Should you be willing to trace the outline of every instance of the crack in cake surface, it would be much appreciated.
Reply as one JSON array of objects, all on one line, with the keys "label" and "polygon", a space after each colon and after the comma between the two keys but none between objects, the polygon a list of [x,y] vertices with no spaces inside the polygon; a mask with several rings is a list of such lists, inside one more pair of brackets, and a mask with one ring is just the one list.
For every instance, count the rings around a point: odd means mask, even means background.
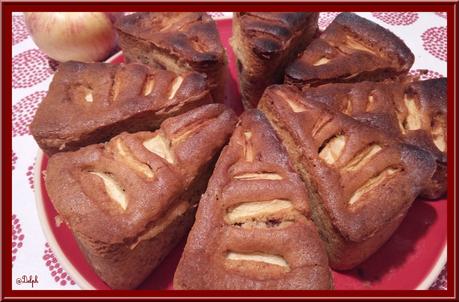
[{"label": "crack in cake surface", "polygon": [[246,131],[243,133],[244,137],[244,157],[246,161],[251,162],[254,160],[254,152],[252,142],[251,143],[252,132],[248,131]]},{"label": "crack in cake surface", "polygon": [[149,151],[155,154],[164,159],[168,162],[172,164],[174,164],[174,158],[173,154],[171,150],[171,144],[169,140],[161,133],[159,133],[152,138],[144,141],[143,146]]},{"label": "crack in cake surface", "polygon": [[323,57],[321,58],[312,64],[313,66],[317,66],[324,65],[331,61],[331,60],[326,57]]},{"label": "crack in cake surface", "polygon": [[383,171],[377,175],[369,179],[365,184],[355,191],[349,200],[348,204],[352,205],[356,203],[363,195],[369,192],[375,188],[380,185],[391,176],[401,171],[397,168],[388,168]]},{"label": "crack in cake surface", "polygon": [[134,157],[134,155],[130,152],[129,148],[125,145],[121,139],[118,139],[115,144],[116,148],[116,151],[115,156],[119,157],[121,161],[125,162],[131,168],[145,176],[149,179],[154,178],[154,174],[153,171],[150,166],[140,161]]},{"label": "crack in cake surface", "polygon": [[369,162],[373,156],[377,154],[378,152],[382,150],[381,146],[377,144],[372,144],[363,150],[350,161],[348,163],[344,168],[345,171],[353,171],[358,170]]},{"label": "crack in cake surface", "polygon": [[128,203],[125,191],[110,173],[104,172],[91,171],[88,173],[90,173],[99,177],[100,177],[103,182],[106,191],[109,197],[117,203],[123,210],[127,210]]},{"label": "crack in cake surface", "polygon": [[341,134],[342,135],[337,135],[326,141],[324,143],[319,149],[319,157],[323,159],[326,163],[331,164],[335,163],[338,160],[342,153],[346,144],[346,140],[345,136]]},{"label": "crack in cake surface", "polygon": [[169,93],[168,99],[170,100],[174,98],[181,85],[183,81],[183,77],[179,76],[177,77],[176,77],[172,83]]},{"label": "crack in cake surface", "polygon": [[282,257],[277,255],[262,253],[240,253],[232,251],[228,251],[226,255],[226,259],[228,260],[237,261],[251,261],[267,263],[267,264],[279,266],[289,269],[290,269],[287,261]]},{"label": "crack in cake surface", "polygon": [[294,207],[291,201],[282,199],[272,199],[274,200],[262,201],[244,202],[227,210],[227,215],[226,213],[225,219],[228,223],[232,224],[243,223],[249,221],[255,220],[262,221],[266,221],[270,219],[270,218],[281,219],[284,217],[289,218],[299,213]]},{"label": "crack in cake surface", "polygon": [[150,95],[154,88],[155,84],[155,78],[152,76],[147,76],[142,91],[142,95],[145,96],[146,96]]},{"label": "crack in cake surface", "polygon": [[233,177],[234,179],[249,180],[281,180],[283,179],[282,176],[276,173],[261,172],[257,172],[255,173],[245,173],[236,175]]},{"label": "crack in cake surface", "polygon": [[422,128],[421,111],[420,109],[416,103],[415,99],[406,95],[405,96],[404,101],[407,111],[407,115],[403,123],[403,126],[405,130],[416,130]]},{"label": "crack in cake surface", "polygon": [[433,139],[434,143],[441,152],[446,152],[446,138],[445,133],[446,123],[444,119],[440,116],[435,116],[432,121],[432,128],[431,132]]}]

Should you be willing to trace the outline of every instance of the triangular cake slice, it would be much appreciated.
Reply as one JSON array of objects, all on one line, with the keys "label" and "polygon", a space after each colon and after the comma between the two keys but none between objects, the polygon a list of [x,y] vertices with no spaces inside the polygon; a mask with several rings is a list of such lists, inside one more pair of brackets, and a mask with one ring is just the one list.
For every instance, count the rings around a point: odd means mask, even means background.
[{"label": "triangular cake slice", "polygon": [[306,101],[318,101],[326,104],[334,109],[349,115],[361,121],[382,129],[386,131],[391,135],[401,137],[405,142],[415,145],[428,151],[434,156],[437,166],[435,173],[421,193],[421,197],[432,199],[436,199],[445,195],[447,190],[447,78],[440,78],[422,81],[381,83],[377,82],[366,82],[347,84],[342,83],[334,84],[329,84],[314,88],[303,88],[303,96]]},{"label": "triangular cake slice", "polygon": [[46,178],[47,191],[59,215],[72,231],[88,261],[101,279],[114,289],[131,289],[137,287],[152,271],[187,232],[193,223],[196,204],[207,185],[213,166],[221,149],[229,138],[236,123],[236,117],[232,111],[219,104],[211,104],[190,111],[184,114],[165,120],[160,129],[154,132],[122,133],[105,144],[90,145],[74,152],[64,152],[53,155],[49,160]]},{"label": "triangular cake slice", "polygon": [[195,71],[206,74],[213,98],[217,101],[223,101],[225,84],[224,82],[227,74],[227,59],[225,50],[221,43],[216,25],[212,18],[205,12],[139,12],[122,17],[117,21],[116,26],[120,39],[120,45],[126,59],[130,62],[140,62],[155,67],[159,67],[179,73],[186,71]]},{"label": "triangular cake slice", "polygon": [[150,130],[156,130],[164,119],[177,115],[212,101],[204,76],[195,72],[186,72],[179,75],[169,71],[150,68],[140,64],[119,64],[67,62],[60,65],[51,83],[46,97],[40,104],[30,128],[32,134],[42,150],[49,155],[61,151],[68,151],[92,144],[104,142],[124,131],[132,132]]},{"label": "triangular cake slice", "polygon": [[376,81],[405,74],[410,68],[414,61],[414,55],[401,39],[388,30],[364,18],[352,13],[340,13],[320,36],[312,42],[300,56],[290,65],[285,70],[285,83],[294,84],[298,86],[316,86],[332,82],[356,82],[364,80]]},{"label": "triangular cake slice", "polygon": [[174,277],[174,289],[230,289],[237,290],[260,289],[332,289],[332,280],[325,249],[315,226],[310,219],[308,193],[299,177],[293,170],[285,152],[271,127],[261,112],[252,109],[243,113],[228,146],[223,149],[206,191],[200,202],[196,218]]},{"label": "triangular cake slice", "polygon": [[318,31],[318,13],[306,12],[234,12],[233,17],[233,35],[231,39],[231,44],[237,59],[237,63],[242,101],[245,108],[254,108],[266,87],[272,84],[282,83],[284,75],[284,70],[287,64],[297,57],[311,41]]},{"label": "triangular cake slice", "polygon": [[312,215],[327,245],[331,267],[337,269],[349,269],[361,263],[379,248],[393,233],[405,216],[412,203],[435,171],[435,162],[431,154],[414,146],[401,143],[378,129],[362,123],[319,102],[305,101],[298,89],[287,85],[269,86],[260,102],[259,107],[265,114],[277,132],[307,187],[311,193]]}]

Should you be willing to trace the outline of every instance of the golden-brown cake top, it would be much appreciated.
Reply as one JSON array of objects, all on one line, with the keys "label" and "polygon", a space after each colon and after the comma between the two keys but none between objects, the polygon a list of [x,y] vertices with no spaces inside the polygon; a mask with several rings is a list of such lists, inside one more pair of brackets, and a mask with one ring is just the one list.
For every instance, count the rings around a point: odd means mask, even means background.
[{"label": "golden-brown cake top", "polygon": [[365,72],[372,72],[379,71],[383,76],[386,72],[388,76],[400,74],[409,70],[414,61],[414,55],[401,39],[388,30],[371,21],[352,13],[340,13],[323,33],[307,47],[303,54],[286,69],[286,80],[292,83],[306,83],[315,86],[332,81],[339,82],[354,81],[360,77],[365,77]]},{"label": "golden-brown cake top", "polygon": [[118,30],[122,32],[143,40],[164,51],[175,56],[179,60],[184,60],[190,64],[207,65],[225,62],[225,51],[221,43],[216,25],[212,18],[206,13],[202,12],[139,12],[122,17],[117,21],[115,25]]},{"label": "golden-brown cake top", "polygon": [[206,192],[200,202],[195,224],[188,238],[186,246],[174,278],[174,288],[179,289],[328,289],[332,287],[326,254],[315,227],[309,219],[308,195],[299,177],[293,170],[286,153],[266,119],[260,111],[251,110],[243,113],[229,143],[222,152],[210,181]]},{"label": "golden-brown cake top", "polygon": [[419,146],[433,153],[437,160],[446,162],[447,133],[446,124],[447,101],[446,78],[409,82],[390,82],[384,83],[378,82],[344,83],[328,84],[314,88],[303,88],[303,97],[308,101],[318,101],[355,118],[366,121],[393,134],[403,137],[406,141]]},{"label": "golden-brown cake top", "polygon": [[[256,55],[263,58],[270,58],[279,53],[283,50],[289,47],[291,40],[302,33],[310,23],[311,18],[318,18],[318,13],[306,12],[235,12],[235,22],[238,22],[244,39],[242,43],[248,43]],[[317,30],[317,23],[314,29]]]},{"label": "golden-brown cake top", "polygon": [[147,111],[161,113],[172,112],[186,105],[210,96],[205,77],[197,72],[189,72],[179,75],[169,71],[153,69],[141,64],[119,64],[67,62],[60,65],[52,81],[47,95],[40,105],[31,125],[31,133],[37,137],[45,137],[50,140],[63,138],[76,139],[83,135],[96,130],[119,122]]},{"label": "golden-brown cake top", "polygon": [[319,102],[306,101],[298,89],[287,85],[277,85],[268,88],[261,100],[259,106],[277,126],[288,148],[293,148],[292,153],[298,152],[296,161],[300,161],[316,186],[326,212],[331,218],[332,223],[345,239],[357,242],[363,241],[382,229],[386,224],[404,213],[434,172],[435,162],[430,153],[410,145],[400,143],[397,139],[389,137],[382,131],[362,123]]},{"label": "golden-brown cake top", "polygon": [[60,216],[69,224],[70,228],[88,241],[103,244],[124,243],[128,245],[134,245],[146,236],[153,237],[163,223],[169,218],[179,215],[189,207],[186,196],[182,196],[192,182],[223,146],[231,134],[236,121],[234,113],[221,104],[212,104],[197,108],[176,117],[170,118],[163,122],[160,129],[154,132],[122,133],[105,144],[90,145],[74,152],[58,153],[51,157],[48,164],[46,179],[46,187],[52,201]]}]

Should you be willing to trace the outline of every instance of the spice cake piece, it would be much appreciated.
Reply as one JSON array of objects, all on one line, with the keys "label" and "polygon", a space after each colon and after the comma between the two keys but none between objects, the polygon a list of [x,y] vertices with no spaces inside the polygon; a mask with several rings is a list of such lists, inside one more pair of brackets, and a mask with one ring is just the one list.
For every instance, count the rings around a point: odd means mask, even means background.
[{"label": "spice cake piece", "polygon": [[156,67],[160,67],[178,73],[191,70],[206,74],[214,101],[222,101],[224,97],[225,80],[227,73],[227,62],[226,53],[221,43],[216,25],[212,18],[205,12],[139,12],[122,17],[115,24],[119,35],[121,48],[125,57],[128,62],[139,62]]},{"label": "spice cake piece", "polygon": [[308,195],[299,177],[293,170],[286,153],[268,122],[261,112],[253,109],[242,114],[239,124],[231,137],[229,145],[225,147],[217,163],[206,192],[200,201],[195,222],[189,236],[174,278],[174,289],[222,289],[226,290],[271,289],[331,289],[333,286],[325,248],[309,215]]},{"label": "spice cake piece", "polygon": [[308,46],[304,52],[291,64],[285,70],[285,83],[294,84],[300,87],[305,86],[317,86],[332,82],[356,82],[365,80],[374,81],[404,75],[410,68],[414,61],[414,55],[401,39],[388,30],[373,22],[352,13],[340,13],[324,32]]},{"label": "spice cake piece", "polygon": [[318,31],[318,19],[319,13],[305,12],[235,12],[233,16],[233,35],[231,39],[231,44],[237,59],[237,63],[242,101],[245,108],[255,108],[265,88],[271,84],[282,83],[286,65],[297,57],[311,41]]},{"label": "spice cake piece", "polygon": [[220,104],[211,104],[190,111],[184,114],[165,120],[158,131],[152,132],[122,133],[105,144],[90,145],[74,152],[64,152],[53,155],[48,162],[46,182],[47,191],[56,209],[73,233],[81,249],[97,274],[113,289],[131,289],[137,287],[152,271],[192,226],[196,205],[205,189],[218,154],[229,138],[236,123],[236,118],[233,112]]},{"label": "spice cake piece", "polygon": [[204,76],[194,72],[188,72],[178,75],[169,71],[153,69],[141,64],[116,64],[67,62],[60,65],[52,81],[47,95],[39,106],[30,128],[31,132],[41,149],[49,155],[61,151],[75,150],[81,147],[96,143],[103,142],[124,131],[133,132],[157,129],[162,121],[169,117],[177,115],[212,101]]},{"label": "spice cake piece", "polygon": [[318,101],[328,105],[359,120],[388,131],[391,135],[398,136],[407,142],[430,152],[435,158],[437,167],[432,179],[427,183],[420,196],[429,199],[436,199],[445,195],[447,191],[447,78],[441,78],[407,83],[396,82],[388,83],[366,82],[347,84],[329,84],[314,88],[303,88],[303,98],[308,101]]},{"label": "spice cake piece", "polygon": [[389,136],[383,131],[360,122],[321,103],[303,100],[300,90],[288,85],[274,85],[267,89],[259,104],[259,108],[263,111],[277,132],[307,187],[312,207],[312,216],[326,244],[331,267],[335,269],[350,269],[365,260],[379,248],[394,232],[405,216],[412,203],[435,171],[435,161],[429,153],[412,145],[404,144]]}]

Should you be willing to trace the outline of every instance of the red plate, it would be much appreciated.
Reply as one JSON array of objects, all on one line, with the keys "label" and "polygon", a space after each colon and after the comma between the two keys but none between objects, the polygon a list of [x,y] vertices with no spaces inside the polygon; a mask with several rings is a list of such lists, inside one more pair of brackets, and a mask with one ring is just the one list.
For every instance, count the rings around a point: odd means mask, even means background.
[{"label": "red plate", "polygon": [[[375,254],[364,263],[351,271],[341,272],[333,272],[334,281],[336,289],[427,289],[435,280],[446,262],[446,214],[447,208],[446,199],[430,202],[419,200],[415,201],[407,216],[399,228],[388,242]],[[82,289],[110,289],[93,271],[80,251],[70,231],[64,223],[57,227],[55,219],[57,214],[47,194],[44,184],[43,173],[47,166],[47,157],[40,151],[38,155],[38,160],[35,173],[36,193],[37,206],[42,226],[49,243],[62,266]],[[139,288],[144,289],[172,289],[172,279],[184,245],[185,238]],[[218,20],[217,25],[225,47],[227,51],[232,78],[227,84],[228,92],[225,102],[232,107],[239,113],[242,109],[237,85],[234,55],[228,43],[228,39],[231,35],[231,20]],[[108,61],[114,63],[119,63],[123,61],[123,55],[117,54]]]}]

